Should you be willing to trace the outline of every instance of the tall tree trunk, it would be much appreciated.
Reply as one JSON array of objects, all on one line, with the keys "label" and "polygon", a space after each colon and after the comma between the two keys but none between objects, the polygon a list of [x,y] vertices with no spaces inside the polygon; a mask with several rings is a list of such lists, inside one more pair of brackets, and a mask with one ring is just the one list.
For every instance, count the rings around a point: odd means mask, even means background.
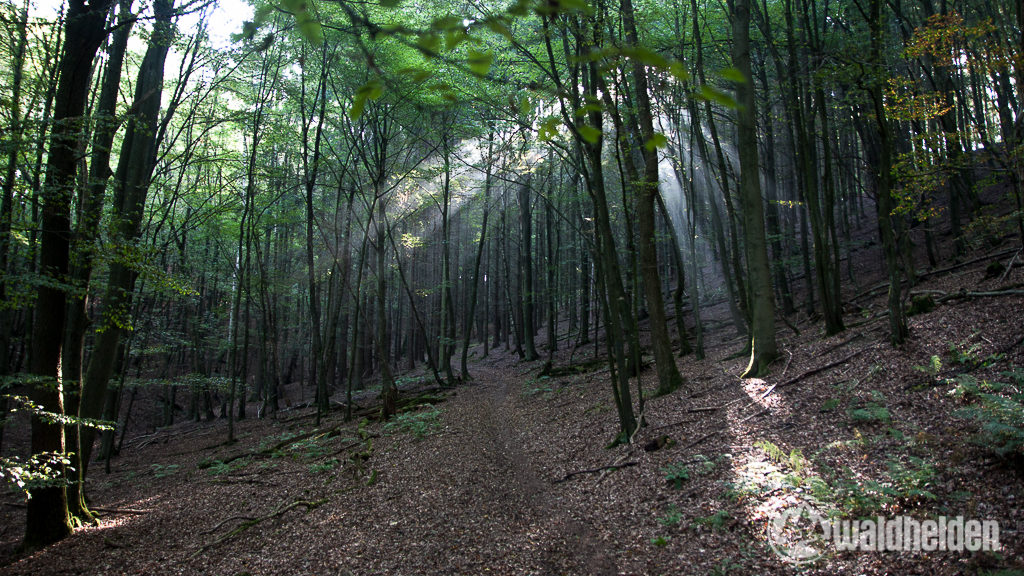
[{"label": "tall tree trunk", "polygon": [[[19,15],[18,29],[20,33],[17,40],[12,68],[12,79],[9,111],[11,140],[8,144],[9,148],[0,204],[0,302],[8,302],[7,285],[12,272],[8,270],[9,265],[14,196],[13,195],[22,138],[21,93],[27,44],[29,0],[25,0]],[[0,308],[0,377],[8,375],[12,371],[10,352],[14,316],[7,306]],[[0,414],[8,414],[8,398],[5,394],[0,400]],[[0,448],[2,450],[4,425],[0,425]]]},{"label": "tall tree trunk", "polygon": [[375,182],[375,192],[377,199],[377,212],[375,225],[376,245],[376,271],[377,277],[375,301],[376,305],[376,330],[374,341],[380,366],[382,409],[382,418],[387,419],[396,413],[397,391],[391,369],[387,329],[386,301],[387,295],[386,268],[386,253],[385,242],[387,238],[386,215],[386,207],[379,191],[383,183],[382,179]]},{"label": "tall tree trunk", "polygon": [[326,362],[323,354],[320,305],[315,264],[314,237],[315,220],[314,205],[314,194],[319,170],[321,142],[325,115],[328,67],[329,62],[327,46],[323,45],[321,49],[320,73],[313,103],[314,110],[319,105],[313,141],[312,150],[310,150],[309,127],[310,118],[306,107],[306,74],[302,75],[302,94],[300,100],[303,127],[302,156],[304,178],[306,219],[305,226],[306,236],[305,240],[309,306],[311,347],[310,362],[310,380],[316,392],[316,403],[317,409],[316,424],[319,425],[323,414],[327,412],[329,405],[327,382],[324,372]]},{"label": "tall tree trunk", "polygon": [[681,247],[678,234],[669,214],[668,209],[661,194],[656,197],[658,207],[662,214],[668,230],[670,241],[670,252],[673,264],[676,270],[677,278],[676,286],[673,292],[673,304],[676,317],[676,325],[680,346],[679,356],[684,356],[693,352],[685,322],[683,300],[686,293],[685,266],[682,258]]},{"label": "tall tree trunk", "polygon": [[[66,294],[60,286],[68,280],[70,241],[70,207],[76,180],[79,137],[83,122],[93,60],[106,34],[105,19],[112,0],[97,0],[87,3],[83,0],[69,0],[59,78],[56,90],[50,144],[48,149],[46,182],[40,193],[42,205],[39,257],[40,272],[49,280],[38,289],[33,327],[30,372],[40,377],[43,383],[34,385],[30,397],[35,404],[58,414],[63,414],[62,383],[59,367],[65,326]],[[28,505],[24,543],[29,549],[63,539],[72,532],[65,486],[57,485],[33,490]],[[31,420],[31,450],[33,454],[54,453],[63,458],[65,450],[64,426],[33,416]],[[59,479],[65,477],[65,467],[57,464],[54,468]]]},{"label": "tall tree trunk", "polygon": [[450,211],[451,207],[451,139],[453,134],[447,129],[452,126],[452,119],[446,118],[442,120],[446,128],[442,130],[443,165],[441,215],[441,304],[439,344],[439,356],[441,367],[449,385],[455,385],[455,376],[451,361],[455,344],[454,338],[455,322],[452,284]]},{"label": "tall tree trunk", "polygon": [[[65,381],[73,383],[74,390],[66,395],[66,408],[69,413],[78,414],[83,380],[83,354],[88,321],[86,308],[93,263],[107,183],[111,175],[110,166],[111,149],[119,122],[115,118],[124,58],[132,27],[131,0],[121,0],[119,18],[122,24],[114,33],[108,48],[108,59],[98,103],[93,115],[96,126],[92,139],[88,183],[81,190],[82,195],[79,221],[75,235],[75,257],[70,268],[72,280],[80,290],[80,295],[69,298],[64,348],[62,352],[62,370]],[[72,467],[78,471],[69,498],[69,509],[72,515],[83,520],[90,520],[91,516],[85,503],[83,487],[81,480],[83,470],[80,426],[67,427],[68,443],[74,452],[70,458]]]},{"label": "tall tree trunk", "polygon": [[519,266],[522,308],[521,306],[523,342],[525,346],[525,360],[532,361],[539,358],[535,345],[535,312],[534,308],[535,290],[533,269],[532,226],[532,206],[531,181],[529,177],[518,184],[521,240],[519,250]]},{"label": "tall tree trunk", "polygon": [[[892,221],[893,201],[891,194],[892,180],[892,144],[891,127],[886,115],[883,97],[883,74],[876,72],[880,77],[871,82],[869,90],[875,115],[878,144],[878,159],[876,167],[877,179],[877,215],[882,245],[889,281],[888,303],[889,309],[890,341],[895,346],[900,346],[906,339],[908,332],[902,305],[901,284],[898,248]],[[869,62],[880,70],[884,67],[882,48],[884,37],[884,30],[881,12],[881,0],[869,0],[869,25],[871,32],[871,42]]]},{"label": "tall tree trunk", "polygon": [[[156,160],[157,123],[160,110],[165,59],[171,42],[173,6],[172,0],[154,0],[154,28],[139,71],[131,113],[128,119],[117,171],[113,183],[115,189],[112,219],[116,222],[114,235],[115,249],[125,257],[114,260],[110,267],[108,283],[103,302],[103,317],[105,324],[97,335],[93,353],[84,379],[80,412],[83,417],[100,418],[107,387],[117,358],[116,354],[124,334],[130,329],[132,300],[137,274],[130,264],[140,233],[145,203]],[[95,431],[89,427],[81,430],[82,478],[86,474]]]},{"label": "tall tree trunk", "polygon": [[769,365],[779,355],[775,338],[774,299],[768,260],[757,145],[755,95],[751,71],[749,33],[750,13],[749,0],[732,0],[730,6],[734,41],[732,51],[733,64],[744,79],[736,85],[737,101],[737,133],[740,164],[740,195],[743,211],[745,242],[750,289],[751,331],[751,357],[743,377],[754,377],[766,373]]},{"label": "tall tree trunk", "polygon": [[[657,251],[655,233],[655,200],[659,193],[658,152],[654,142],[653,119],[646,71],[640,59],[632,59],[632,75],[636,90],[637,114],[642,142],[640,151],[644,162],[643,174],[637,184],[637,230],[639,238],[640,266],[649,316],[649,323],[658,379],[658,395],[667,394],[683,385],[683,380],[675,361],[668,330],[657,260]],[[635,21],[632,0],[622,0],[622,10],[627,42],[634,46],[640,46]]]},{"label": "tall tree trunk", "polygon": [[[492,128],[488,137],[488,146],[485,161],[486,165],[485,172],[481,230],[473,267],[473,271],[467,309],[465,319],[465,328],[463,338],[462,352],[460,361],[461,377],[463,381],[468,381],[470,377],[467,365],[468,354],[470,339],[470,327],[476,309],[482,256],[487,238],[487,228],[490,209],[490,195],[492,183],[492,177],[494,146],[494,131]],[[485,354],[487,349],[487,334],[485,330],[482,334]]]}]

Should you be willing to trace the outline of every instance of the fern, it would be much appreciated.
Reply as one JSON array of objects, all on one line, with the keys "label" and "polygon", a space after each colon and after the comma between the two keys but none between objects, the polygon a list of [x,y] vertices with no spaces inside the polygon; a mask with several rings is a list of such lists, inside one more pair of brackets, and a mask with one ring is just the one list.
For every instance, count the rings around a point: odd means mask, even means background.
[{"label": "fern", "polygon": [[1009,397],[992,394],[982,393],[977,395],[978,403],[956,411],[958,416],[977,422],[980,426],[980,433],[976,436],[975,441],[1001,457],[1006,458],[1024,456],[1024,394],[1015,394]]}]

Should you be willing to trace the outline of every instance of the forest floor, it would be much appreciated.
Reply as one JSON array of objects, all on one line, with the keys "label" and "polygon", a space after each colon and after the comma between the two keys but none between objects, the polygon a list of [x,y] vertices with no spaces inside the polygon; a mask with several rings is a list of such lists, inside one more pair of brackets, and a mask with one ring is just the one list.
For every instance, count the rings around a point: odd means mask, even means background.
[{"label": "forest floor", "polygon": [[[998,459],[975,441],[980,426],[961,414],[991,382],[1006,382],[1003,394],[1024,389],[1024,295],[1014,294],[948,298],[932,311],[909,318],[913,337],[900,351],[887,346],[884,293],[863,282],[860,293],[849,293],[848,331],[825,339],[817,322],[803,321],[800,335],[783,326],[779,333],[783,355],[766,379],[738,379],[745,359],[733,357],[742,344],[729,327],[707,333],[707,359],[679,358],[687,388],[646,402],[643,427],[631,445],[604,448],[618,430],[607,365],[591,361],[594,345],[557,352],[554,366],[580,368],[563,376],[539,377],[543,362],[523,363],[502,349],[470,365],[473,383],[429,396],[434,403],[411,409],[391,423],[345,423],[337,412],[316,427],[310,409],[291,409],[273,419],[238,422],[238,443],[225,445],[225,422],[187,422],[130,438],[108,474],[95,462],[88,490],[102,520],[55,545],[28,554],[17,551],[25,515],[20,494],[5,493],[0,508],[0,574],[691,574],[1011,574],[1024,569],[1024,468],[1019,460]],[[828,548],[816,562],[798,566],[782,561],[769,544],[769,520],[782,509],[803,502],[845,518],[908,515],[921,519],[943,515],[999,521],[1001,552],[841,552]],[[1017,290],[1024,281],[1024,267],[1012,267],[1004,278],[985,274],[990,261],[1008,262],[1014,251],[1007,246],[966,258],[972,264],[925,276],[913,290],[952,294]],[[653,370],[647,369],[640,382],[648,391],[655,386]]]}]

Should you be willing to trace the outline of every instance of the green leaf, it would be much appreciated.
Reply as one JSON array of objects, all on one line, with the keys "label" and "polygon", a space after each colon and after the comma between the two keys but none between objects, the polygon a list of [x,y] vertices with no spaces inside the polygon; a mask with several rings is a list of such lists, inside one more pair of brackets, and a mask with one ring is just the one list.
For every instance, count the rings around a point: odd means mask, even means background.
[{"label": "green leaf", "polygon": [[556,116],[550,116],[541,121],[538,133],[538,139],[542,141],[550,141],[558,132],[558,128],[560,124],[560,119]]},{"label": "green leaf", "polygon": [[499,19],[498,18],[485,20],[484,23],[491,31],[508,39],[511,39],[511,32],[506,23]]},{"label": "green leaf", "polygon": [[575,115],[577,118],[581,118],[591,112],[599,112],[603,110],[603,106],[597,103],[591,102],[579,108],[575,111]]},{"label": "green leaf", "polygon": [[602,134],[601,130],[586,124],[578,124],[577,130],[582,138],[589,143],[594,144],[598,143]]},{"label": "green leaf", "polygon": [[308,41],[315,44],[319,44],[323,42],[323,38],[322,27],[319,21],[314,19],[304,20],[297,19],[297,23],[300,34]]},{"label": "green leaf", "polygon": [[669,64],[669,73],[678,80],[684,82],[688,80],[690,76],[688,72],[685,68],[681,62],[676,61]]},{"label": "green leaf", "polygon": [[424,53],[429,56],[435,56],[440,50],[441,38],[435,33],[431,32],[427,32],[422,34],[417,38],[416,43],[417,47]]},{"label": "green leaf", "polygon": [[382,96],[384,87],[380,80],[375,78],[371,80],[359,88],[353,98],[353,104],[349,111],[350,118],[355,119],[360,117],[364,109],[367,100],[375,100]]},{"label": "green leaf", "polygon": [[462,25],[462,19],[454,16],[445,16],[447,17],[436,18],[431,24],[431,28],[438,31],[446,31],[454,29]]},{"label": "green leaf", "polygon": [[300,34],[309,41],[315,43],[321,43],[323,40],[322,28],[319,21],[314,17],[310,5],[310,0],[281,0],[281,5],[284,10],[291,13],[294,17]]},{"label": "green leaf", "polygon": [[489,50],[485,51],[481,51],[474,49],[470,49],[467,61],[468,66],[472,72],[480,76],[486,76],[490,69],[495,55]]},{"label": "green leaf", "polygon": [[731,96],[720,90],[709,85],[702,85],[697,96],[698,98],[714,102],[731,109],[737,108],[738,104]]},{"label": "green leaf", "polygon": [[452,30],[445,33],[445,49],[449,51],[453,50],[467,38],[466,33],[462,29],[458,30]]},{"label": "green leaf", "polygon": [[723,79],[731,81],[737,83],[746,83],[746,77],[739,70],[734,67],[730,67],[721,71],[720,75]]},{"label": "green leaf", "polygon": [[667,138],[664,134],[660,133],[655,133],[644,145],[647,150],[653,151],[659,148],[663,148],[667,146],[668,142]]},{"label": "green leaf", "polygon": [[399,6],[402,0],[380,0],[381,7],[388,8],[395,8]]},{"label": "green leaf", "polygon": [[534,110],[534,105],[528,96],[524,94],[519,99],[519,110],[520,114],[524,117],[528,117],[532,115]]},{"label": "green leaf", "polygon": [[433,76],[433,72],[417,67],[408,67],[400,70],[399,73],[411,77],[412,81],[419,83],[423,82],[429,79]]},{"label": "green leaf", "polygon": [[659,68],[669,68],[669,61],[663,56],[648,48],[640,46],[623,48],[623,53],[628,57],[639,61],[647,66]]}]

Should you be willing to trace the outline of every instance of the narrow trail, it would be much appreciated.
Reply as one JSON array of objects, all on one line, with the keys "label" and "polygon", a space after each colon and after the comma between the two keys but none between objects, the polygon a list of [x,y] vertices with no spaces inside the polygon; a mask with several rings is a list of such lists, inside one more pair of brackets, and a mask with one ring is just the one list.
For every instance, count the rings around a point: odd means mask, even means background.
[{"label": "narrow trail", "polygon": [[[541,549],[533,551],[539,561],[551,569],[568,568],[574,572],[598,575],[618,573],[613,557],[606,553],[597,537],[584,521],[574,517],[564,501],[555,492],[550,482],[544,481],[524,447],[530,442],[544,441],[521,414],[512,380],[508,374],[478,366],[475,377],[479,383],[478,418],[470,419],[479,435],[470,433],[467,439],[472,444],[486,439],[484,452],[493,466],[494,475],[483,486],[498,502],[502,501],[520,530],[538,530],[546,536],[539,542]],[[472,409],[472,404],[461,407]]]},{"label": "narrow trail", "polygon": [[582,573],[599,575],[617,573],[614,560],[569,500],[560,497],[550,481],[545,480],[528,453],[529,442],[544,442],[521,412],[515,381],[508,373],[479,366],[474,371],[475,384],[462,390],[444,405],[445,432],[421,441],[417,449],[383,454],[382,480],[377,494],[385,501],[375,503],[376,520],[390,536],[401,539],[404,550],[401,573],[407,573],[413,565],[416,573],[433,568],[450,573]]}]

